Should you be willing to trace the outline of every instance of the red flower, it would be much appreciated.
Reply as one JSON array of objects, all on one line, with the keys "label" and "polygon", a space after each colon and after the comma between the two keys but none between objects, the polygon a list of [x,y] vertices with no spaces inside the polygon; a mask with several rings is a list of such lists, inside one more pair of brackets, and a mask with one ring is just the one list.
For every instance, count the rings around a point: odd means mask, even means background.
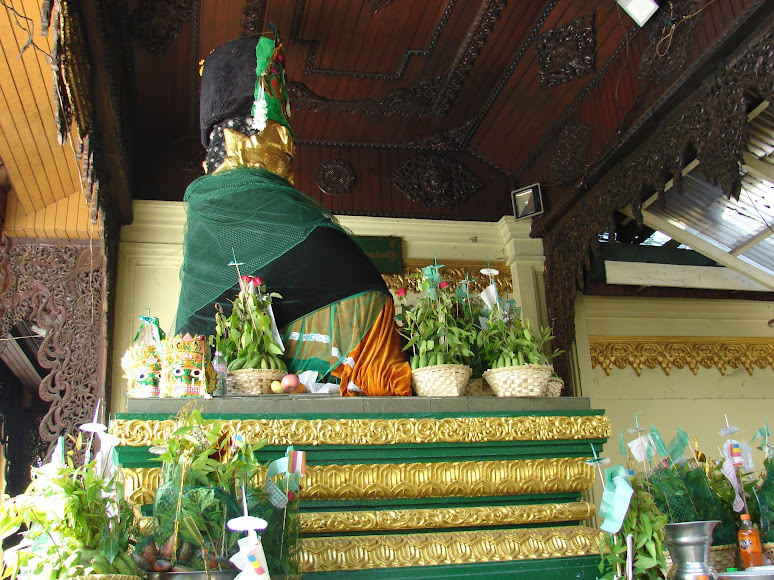
[{"label": "red flower", "polygon": [[257,276],[253,278],[253,281],[256,286],[259,286],[263,284],[263,279],[258,276]]},{"label": "red flower", "polygon": [[288,491],[288,499],[289,501],[293,501],[295,498],[295,493],[291,491]]},{"label": "red flower", "polygon": [[247,275],[241,275],[241,277],[240,278],[243,283],[248,284],[254,279],[251,276]]},{"label": "red flower", "polygon": [[402,288],[397,290],[397,296],[399,297],[403,297],[407,294],[407,290],[404,288]]},{"label": "red flower", "polygon": [[443,289],[449,286],[449,282],[447,281],[442,281],[439,285],[439,289]]}]

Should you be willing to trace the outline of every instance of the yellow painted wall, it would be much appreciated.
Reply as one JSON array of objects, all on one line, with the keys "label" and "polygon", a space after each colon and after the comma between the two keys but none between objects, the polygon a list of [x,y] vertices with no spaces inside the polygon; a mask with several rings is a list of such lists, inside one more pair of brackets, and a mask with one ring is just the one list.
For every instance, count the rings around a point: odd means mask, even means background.
[{"label": "yellow painted wall", "polygon": [[[182,259],[182,246],[185,215],[182,202],[135,201],[133,206],[134,222],[121,230],[118,266],[112,376],[112,412],[125,410],[126,402],[120,359],[134,337],[138,327],[138,317],[150,310],[151,315],[158,317],[163,330],[171,332],[180,288],[179,269]],[[510,267],[514,288],[513,296],[522,307],[523,315],[544,325],[546,320],[542,273],[543,269],[542,240],[529,238],[530,220],[518,221],[508,216],[496,223],[484,222],[456,222],[436,220],[398,219],[340,216],[341,224],[357,235],[386,235],[402,237],[403,259],[427,259],[429,264],[436,255],[441,264],[445,260],[484,262],[488,260],[506,263]]]},{"label": "yellow painted wall", "polygon": [[[717,433],[725,424],[725,413],[731,424],[741,427],[738,437],[749,440],[767,416],[774,425],[774,370],[756,368],[751,375],[743,368],[727,369],[723,375],[717,368],[699,368],[695,376],[689,368],[672,368],[668,376],[662,368],[644,369],[639,377],[631,366],[623,369],[613,368],[608,376],[600,366],[592,369],[588,336],[649,336],[774,338],[774,331],[766,323],[774,317],[774,304],[762,301],[597,297],[579,296],[576,302],[576,360],[582,396],[590,397],[593,408],[604,408],[611,421],[613,436],[605,449],[605,455],[615,463],[625,464],[618,450],[618,437],[621,430],[635,425],[634,415],[639,412],[640,426],[655,424],[668,444],[678,425],[686,430],[690,438],[697,437],[699,448],[711,458],[720,457],[717,447],[726,440]],[[754,457],[757,467],[761,467],[762,453],[755,449]],[[598,487],[594,496],[600,497]],[[626,434],[627,442],[633,436]]]}]

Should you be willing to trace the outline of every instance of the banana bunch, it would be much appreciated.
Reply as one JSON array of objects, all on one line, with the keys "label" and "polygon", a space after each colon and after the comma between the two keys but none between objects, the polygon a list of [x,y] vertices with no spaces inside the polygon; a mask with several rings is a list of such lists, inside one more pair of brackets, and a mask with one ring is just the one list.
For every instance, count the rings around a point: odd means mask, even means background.
[{"label": "banana bunch", "polygon": [[410,364],[412,369],[416,369],[428,366],[441,365],[446,364],[446,359],[443,353],[432,354],[414,355],[410,357]]},{"label": "banana bunch", "polygon": [[264,354],[255,354],[248,360],[246,356],[242,356],[235,359],[228,363],[227,370],[231,371],[243,369],[268,369],[287,370],[285,363],[277,356],[270,353]]},{"label": "banana bunch", "polygon": [[491,367],[493,369],[524,365],[529,363],[524,356],[522,352],[518,351],[515,356],[509,356],[507,353],[497,358]]},{"label": "banana bunch", "polygon": [[80,563],[84,569],[84,575],[89,573],[98,574],[114,574],[134,576],[138,574],[137,568],[131,556],[126,551],[119,551],[110,563],[105,553],[100,551],[83,550],[80,555]]}]

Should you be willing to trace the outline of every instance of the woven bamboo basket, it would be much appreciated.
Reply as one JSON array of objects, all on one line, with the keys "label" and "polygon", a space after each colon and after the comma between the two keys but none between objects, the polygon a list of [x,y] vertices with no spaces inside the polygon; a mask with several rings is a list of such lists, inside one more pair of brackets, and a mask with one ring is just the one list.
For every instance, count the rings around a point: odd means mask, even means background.
[{"label": "woven bamboo basket", "polygon": [[[719,572],[725,572],[728,568],[739,567],[741,564],[741,558],[739,554],[739,550],[737,544],[731,544],[727,545],[710,546],[709,560],[710,566]],[[668,572],[672,566],[672,561],[669,552],[665,551],[666,563]]]},{"label": "woven bamboo basket", "polygon": [[470,378],[467,384],[464,392],[464,396],[472,397],[485,396],[494,396],[495,394],[489,385],[481,378]]},{"label": "woven bamboo basket", "polygon": [[564,386],[564,382],[561,378],[557,377],[551,377],[547,384],[545,395],[547,397],[560,397]]},{"label": "woven bamboo basket", "polygon": [[[764,565],[774,565],[774,543],[764,543],[762,546],[763,551]],[[768,564],[766,561],[768,558]]]},{"label": "woven bamboo basket", "polygon": [[483,378],[492,388],[498,397],[541,397],[545,395],[548,382],[553,372],[550,367],[542,365],[521,365],[488,370],[483,373]]},{"label": "woven bamboo basket", "polygon": [[417,396],[434,397],[449,397],[460,396],[465,389],[473,369],[465,365],[445,364],[423,367],[412,370],[412,385]]},{"label": "woven bamboo basket", "polygon": [[225,390],[227,395],[259,395],[272,393],[271,388],[271,383],[276,380],[281,380],[287,373],[286,371],[277,369],[239,369],[241,370],[229,371],[227,374]]}]

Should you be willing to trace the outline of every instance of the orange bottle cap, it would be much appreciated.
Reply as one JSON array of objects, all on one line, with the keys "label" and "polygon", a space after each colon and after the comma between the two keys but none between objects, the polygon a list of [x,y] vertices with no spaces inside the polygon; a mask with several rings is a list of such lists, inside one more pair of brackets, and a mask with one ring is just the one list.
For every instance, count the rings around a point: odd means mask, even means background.
[{"label": "orange bottle cap", "polygon": [[749,514],[745,513],[746,514],[741,514],[741,516],[740,516],[742,520],[749,520],[751,519]]}]

